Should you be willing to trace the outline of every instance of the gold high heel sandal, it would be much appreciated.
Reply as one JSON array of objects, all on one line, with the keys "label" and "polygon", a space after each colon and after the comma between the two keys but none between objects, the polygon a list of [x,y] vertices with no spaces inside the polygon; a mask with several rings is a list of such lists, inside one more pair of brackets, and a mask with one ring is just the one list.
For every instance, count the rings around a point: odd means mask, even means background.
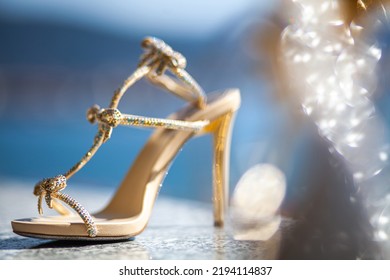
[{"label": "gold high heel sandal", "polygon": [[[85,240],[117,240],[130,238],[142,232],[147,224],[161,183],[172,160],[186,141],[193,136],[211,133],[214,137],[213,192],[214,215],[215,225],[222,226],[228,198],[229,155],[231,132],[234,116],[240,105],[240,92],[236,89],[230,89],[209,95],[207,99],[202,89],[185,70],[186,60],[182,55],[174,51],[161,40],[154,38],[146,38],[142,43],[145,52],[136,71],[124,81],[124,83],[115,93],[108,108],[102,109],[95,105],[87,111],[87,118],[92,123],[98,122],[98,130],[92,146],[79,162],[63,175],[41,180],[35,185],[34,193],[38,198],[38,211],[42,215],[42,203],[44,199],[48,207],[56,210],[62,215],[22,219],[12,221],[13,231],[20,235],[39,238]],[[103,210],[92,215],[78,202],[63,192],[70,177],[80,170],[93,156],[102,144],[110,138],[113,129],[119,125],[155,128],[154,132],[136,159],[113,198]],[[128,88],[145,76],[152,83],[188,101],[189,105],[166,119],[144,117],[121,113],[117,108],[120,100]],[[73,209],[79,215],[73,215],[65,205]]]}]

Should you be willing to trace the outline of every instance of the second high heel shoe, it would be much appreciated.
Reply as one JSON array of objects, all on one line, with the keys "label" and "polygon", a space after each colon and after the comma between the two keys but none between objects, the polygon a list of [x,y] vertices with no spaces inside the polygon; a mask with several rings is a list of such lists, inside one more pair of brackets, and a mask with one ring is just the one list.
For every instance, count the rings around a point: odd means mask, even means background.
[{"label": "second high heel shoe", "polygon": [[[83,240],[120,240],[135,236],[142,232],[147,224],[161,183],[172,160],[183,145],[191,137],[209,133],[213,135],[214,160],[213,167],[213,197],[215,226],[223,226],[228,196],[229,156],[232,126],[235,114],[240,105],[240,92],[236,89],[229,89],[206,96],[201,88],[191,76],[185,71],[186,61],[182,55],[174,51],[161,40],[154,38],[146,38],[141,44],[146,50],[137,69],[115,93],[108,108],[102,109],[95,105],[88,110],[87,117],[91,123],[98,122],[98,130],[92,146],[82,158],[66,174],[41,180],[34,188],[34,193],[38,198],[38,211],[42,215],[42,204],[44,200],[49,208],[53,208],[59,212],[61,216],[42,216],[35,218],[20,219],[12,221],[13,231],[20,235],[39,238]],[[82,168],[93,156],[102,144],[109,139],[114,128],[120,125],[156,128],[154,132],[136,159],[113,198],[103,210],[92,215],[78,202],[63,192],[70,177]],[[188,101],[189,105],[166,119],[144,117],[122,113],[117,109],[120,99],[130,86],[143,77],[148,78],[151,82]],[[64,204],[73,209],[79,215],[73,215]]]}]

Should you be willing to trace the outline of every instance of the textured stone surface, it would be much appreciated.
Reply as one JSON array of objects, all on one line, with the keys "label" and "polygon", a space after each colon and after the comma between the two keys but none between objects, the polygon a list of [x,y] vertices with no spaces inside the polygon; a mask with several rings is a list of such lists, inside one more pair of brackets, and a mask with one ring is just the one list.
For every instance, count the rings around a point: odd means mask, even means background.
[{"label": "textured stone surface", "polygon": [[[124,242],[97,243],[66,241],[52,241],[21,237],[13,233],[10,224],[11,219],[29,217],[37,215],[36,199],[32,194],[32,184],[22,184],[18,182],[0,181],[0,259],[253,259],[276,258],[279,246],[280,235],[276,234],[273,238],[266,242],[258,241],[237,241],[232,238],[229,228],[221,229],[213,227],[211,206],[200,203],[169,198],[162,196],[158,198],[149,224],[145,231],[134,239]],[[85,207],[93,212],[101,207],[109,200],[111,193],[102,189],[94,190],[87,186],[72,186],[68,192],[82,203]],[[45,207],[45,214],[51,213]]]}]

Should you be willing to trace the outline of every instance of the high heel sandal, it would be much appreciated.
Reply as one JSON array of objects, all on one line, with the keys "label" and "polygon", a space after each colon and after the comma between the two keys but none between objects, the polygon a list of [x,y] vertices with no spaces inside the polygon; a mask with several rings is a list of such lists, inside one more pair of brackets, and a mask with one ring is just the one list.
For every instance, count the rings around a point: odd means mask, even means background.
[{"label": "high heel sandal", "polygon": [[[161,40],[149,37],[143,40],[142,45],[145,51],[135,72],[125,80],[123,84],[115,93],[108,108],[102,110],[96,105],[88,110],[87,119],[92,123],[98,122],[98,130],[92,146],[82,158],[66,174],[42,180],[35,185],[34,193],[38,198],[38,211],[42,215],[42,201],[62,215],[54,216],[12,220],[13,231],[20,235],[39,238],[85,240],[117,240],[130,238],[142,232],[147,224],[161,183],[172,160],[186,141],[193,136],[211,133],[214,137],[213,190],[214,220],[216,226],[223,226],[228,197],[229,157],[231,133],[234,116],[240,105],[240,93],[236,88],[210,94],[207,98],[202,89],[185,70],[186,60],[180,53],[174,51]],[[92,215],[78,202],[63,192],[70,177],[80,170],[93,156],[102,144],[109,139],[114,128],[120,125],[156,128],[154,132],[136,159],[113,198],[103,210]],[[117,108],[120,100],[128,88],[145,76],[152,83],[188,101],[189,105],[166,119],[139,116],[121,113]],[[73,215],[65,205],[73,209],[79,215]]]}]

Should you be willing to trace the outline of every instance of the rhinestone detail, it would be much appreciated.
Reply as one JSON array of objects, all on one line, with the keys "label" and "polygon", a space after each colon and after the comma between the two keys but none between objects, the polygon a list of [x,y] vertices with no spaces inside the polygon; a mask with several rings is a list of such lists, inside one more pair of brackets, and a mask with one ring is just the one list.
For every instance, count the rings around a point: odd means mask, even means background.
[{"label": "rhinestone detail", "polygon": [[34,188],[34,195],[38,196],[38,212],[43,215],[42,201],[44,197],[44,199],[49,208],[53,208],[53,199],[58,199],[62,201],[68,205],[79,214],[83,221],[87,229],[88,236],[93,237],[97,236],[97,230],[93,220],[91,216],[87,210],[79,203],[74,199],[68,195],[60,192],[61,190],[65,189],[66,185],[66,177],[62,175],[57,176],[52,178],[46,178],[37,183]]}]

